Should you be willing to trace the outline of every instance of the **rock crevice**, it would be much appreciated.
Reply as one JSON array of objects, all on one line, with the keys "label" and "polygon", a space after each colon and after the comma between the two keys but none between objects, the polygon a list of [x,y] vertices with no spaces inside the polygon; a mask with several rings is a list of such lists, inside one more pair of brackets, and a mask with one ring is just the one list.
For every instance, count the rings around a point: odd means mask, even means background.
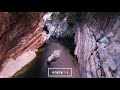
[{"label": "rock crevice", "polygon": [[[119,77],[119,59],[120,61],[119,54],[119,43],[117,43],[116,40],[119,42],[119,33],[120,35],[119,26],[120,26],[119,22],[119,13],[104,13],[100,12],[102,13],[87,13],[82,17],[80,18],[83,18],[77,28],[76,28],[77,30],[75,38],[76,45],[75,54],[78,58],[80,66],[80,72],[82,77],[93,78],[114,78]],[[88,18],[87,20],[85,19]]]}]

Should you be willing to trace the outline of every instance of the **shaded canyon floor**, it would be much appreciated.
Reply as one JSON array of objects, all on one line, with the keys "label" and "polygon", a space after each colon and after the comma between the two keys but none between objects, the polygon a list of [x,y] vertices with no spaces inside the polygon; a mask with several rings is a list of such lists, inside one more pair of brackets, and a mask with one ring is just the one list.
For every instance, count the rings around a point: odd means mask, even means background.
[{"label": "shaded canyon floor", "polygon": [[[72,68],[72,76],[68,78],[80,78],[79,66],[77,62],[70,53],[69,50],[58,41],[52,38],[46,43],[46,44],[41,47],[41,50],[44,50],[39,54],[38,52],[37,56],[38,54],[37,63],[36,61],[35,65],[32,66],[32,68],[23,74],[18,77],[20,78],[49,78],[48,75],[48,68]],[[59,49],[61,50],[61,54],[59,59],[55,62],[52,62],[51,65],[48,65],[47,62],[48,57],[51,55],[54,50],[58,50]],[[57,77],[60,78],[62,77]],[[67,78],[69,77],[64,77]]]}]

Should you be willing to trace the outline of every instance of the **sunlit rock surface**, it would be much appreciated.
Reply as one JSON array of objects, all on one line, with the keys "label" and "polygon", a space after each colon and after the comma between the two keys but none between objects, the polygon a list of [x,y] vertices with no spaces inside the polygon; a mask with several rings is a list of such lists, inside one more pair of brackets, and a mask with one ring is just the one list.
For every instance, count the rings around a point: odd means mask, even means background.
[{"label": "sunlit rock surface", "polygon": [[[38,16],[40,17],[36,19],[32,19],[32,21],[27,21],[30,20],[25,17],[21,16],[22,14],[23,13],[19,13],[19,15],[16,15],[16,13],[2,12],[0,14],[0,77],[2,78],[6,78],[11,77],[18,71],[27,64],[31,62],[36,56],[36,52],[38,48],[42,46],[51,36],[60,37],[73,36],[74,32],[75,34],[74,41],[76,45],[74,52],[78,59],[79,66],[81,77],[86,78],[120,78],[120,29],[119,31],[120,25],[120,16],[119,18],[120,13],[111,12],[87,12],[81,13],[80,18],[80,20],[76,22],[75,26],[70,26],[68,23],[68,16],[66,16],[62,19],[59,19],[59,12],[49,12],[44,15],[42,12],[34,14],[37,18]],[[46,25],[49,31],[49,34],[45,34],[47,33],[41,29]],[[26,23],[29,22],[31,23]]]},{"label": "sunlit rock surface", "polygon": [[1,12],[0,15],[0,77],[2,78],[6,78],[11,77],[18,71],[23,67],[32,61],[36,56],[36,50],[44,44],[46,40],[46,38],[43,34],[42,29],[40,26],[44,25],[44,21],[43,18],[44,14],[42,12],[32,13],[33,17],[34,18],[30,20],[30,17],[26,17],[24,14],[23,16],[12,13]]},{"label": "sunlit rock surface", "polygon": [[22,70],[22,66],[23,67],[29,63],[36,57],[36,53],[33,51],[29,51],[27,52],[26,52],[17,57],[16,59],[10,58],[2,65],[3,67],[3,68],[0,74],[0,77],[6,78],[10,78],[16,73],[16,69],[18,72],[21,68]]},{"label": "sunlit rock surface", "polygon": [[57,12],[52,12],[54,13],[47,13],[47,14],[46,18],[48,16],[50,17],[44,20],[46,20],[45,24],[47,27],[49,31],[49,37],[52,36],[54,36],[58,38],[59,37],[61,37],[72,36],[72,35],[74,31],[73,32],[74,29],[69,26],[71,25],[68,25],[68,20],[67,22],[68,17],[66,15],[63,19],[59,19],[59,14],[61,13]]}]

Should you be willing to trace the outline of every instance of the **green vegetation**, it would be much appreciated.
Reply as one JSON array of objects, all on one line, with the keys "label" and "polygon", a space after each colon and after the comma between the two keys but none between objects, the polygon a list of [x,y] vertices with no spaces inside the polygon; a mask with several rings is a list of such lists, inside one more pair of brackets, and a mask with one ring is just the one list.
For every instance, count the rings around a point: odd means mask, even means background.
[{"label": "green vegetation", "polygon": [[80,12],[60,12],[59,17],[58,15],[59,19],[63,19],[66,15],[68,18],[68,23],[71,25],[75,24],[79,19],[81,14]]}]

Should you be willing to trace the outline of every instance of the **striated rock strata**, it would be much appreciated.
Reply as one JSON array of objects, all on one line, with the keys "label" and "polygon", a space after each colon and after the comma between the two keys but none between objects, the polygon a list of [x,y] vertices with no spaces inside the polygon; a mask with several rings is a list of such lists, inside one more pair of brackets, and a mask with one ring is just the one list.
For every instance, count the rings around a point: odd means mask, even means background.
[{"label": "striated rock strata", "polygon": [[75,42],[76,44],[75,55],[77,55],[79,64],[80,66],[80,73],[83,78],[120,78],[120,29],[120,18],[119,13],[102,12],[98,13],[91,12],[89,13],[85,13],[81,18],[79,24],[76,29],[77,29],[77,31],[75,37]]},{"label": "striated rock strata", "polygon": [[46,39],[45,38],[43,35],[41,26],[44,24],[43,17],[44,14],[41,12],[34,12],[32,13],[30,12],[26,14],[25,12],[14,13],[5,12],[1,12],[0,15],[0,77],[2,78],[6,78],[11,77],[18,71],[23,67],[33,60],[36,56],[36,53],[35,53],[40,46],[43,45]]}]

